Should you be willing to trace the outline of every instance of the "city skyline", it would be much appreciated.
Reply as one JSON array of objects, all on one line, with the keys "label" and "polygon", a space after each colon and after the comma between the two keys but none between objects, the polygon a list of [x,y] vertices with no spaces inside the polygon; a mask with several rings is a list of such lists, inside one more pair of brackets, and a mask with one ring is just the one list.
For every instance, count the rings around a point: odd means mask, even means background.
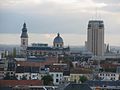
[{"label": "city skyline", "polygon": [[[21,31],[23,22],[26,22],[28,30],[28,32],[30,35],[30,40],[29,44],[33,42],[41,42],[39,43],[45,42],[51,45],[52,45],[52,41],[55,36],[55,34],[59,32],[62,35],[65,42],[65,45],[83,45],[86,40],[87,34],[87,29],[88,21],[97,19],[99,20],[103,20],[105,24],[105,42],[106,44],[110,43],[110,45],[119,46],[120,44],[119,35],[120,31],[119,30],[120,26],[120,21],[119,17],[120,13],[119,7],[120,9],[120,1],[118,0],[111,0],[107,1],[101,0],[16,0],[1,0],[0,3],[0,20],[1,18],[0,25],[0,44],[21,44],[18,41]],[[39,39],[37,39],[38,36]]]},{"label": "city skyline", "polygon": [[[73,34],[64,34],[60,33],[62,38],[63,38],[65,46],[84,46],[85,44],[86,39],[87,41],[87,35]],[[53,40],[55,37],[57,33],[51,34],[45,34],[33,33],[29,33],[28,31],[29,39],[29,43],[27,44],[31,45],[31,43],[48,43],[51,47],[53,43]],[[20,45],[21,41],[20,43],[20,36],[21,32],[18,34],[0,34],[0,44],[13,45]],[[111,46],[120,46],[120,43],[118,37],[119,39],[119,35],[114,35],[112,36],[111,34],[112,37],[109,36],[111,35],[105,35],[105,44],[109,44]],[[114,40],[111,40],[112,39]]]}]

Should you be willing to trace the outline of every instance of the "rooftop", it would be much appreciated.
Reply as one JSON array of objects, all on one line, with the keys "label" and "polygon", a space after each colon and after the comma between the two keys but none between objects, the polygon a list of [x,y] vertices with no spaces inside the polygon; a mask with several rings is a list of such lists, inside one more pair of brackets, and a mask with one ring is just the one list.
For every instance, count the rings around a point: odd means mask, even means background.
[{"label": "rooftop", "polygon": [[70,85],[66,86],[64,90],[74,90],[72,89],[77,90],[93,90],[86,84],[76,84],[72,83],[74,84],[68,84]]},{"label": "rooftop", "polygon": [[12,86],[10,87],[19,86],[27,86],[25,85],[30,86],[32,86],[30,85],[35,86],[39,85],[37,86],[42,85],[43,85],[43,81],[39,80],[0,80],[0,86],[3,86],[1,87],[6,86]]}]

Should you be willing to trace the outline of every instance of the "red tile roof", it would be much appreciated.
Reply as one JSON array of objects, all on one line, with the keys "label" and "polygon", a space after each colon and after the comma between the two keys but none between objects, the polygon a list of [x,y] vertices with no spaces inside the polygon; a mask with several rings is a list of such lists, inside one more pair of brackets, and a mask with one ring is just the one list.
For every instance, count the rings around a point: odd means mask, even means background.
[{"label": "red tile roof", "polygon": [[26,61],[18,61],[16,62],[18,66],[19,63],[20,66],[24,66],[37,67],[48,65],[52,65],[53,63],[57,63],[58,61],[58,59],[56,58],[48,58],[48,60],[46,61],[38,62]]},{"label": "red tile roof", "polygon": [[64,68],[60,65],[51,65],[49,69],[50,69],[50,72],[63,72],[64,70]]},{"label": "red tile roof", "polygon": [[0,80],[0,86],[12,86],[10,87],[19,86],[38,86],[43,85],[43,81],[39,80]]},{"label": "red tile roof", "polygon": [[119,65],[120,67],[120,65],[116,64],[101,64],[101,67],[104,68],[117,68]]}]

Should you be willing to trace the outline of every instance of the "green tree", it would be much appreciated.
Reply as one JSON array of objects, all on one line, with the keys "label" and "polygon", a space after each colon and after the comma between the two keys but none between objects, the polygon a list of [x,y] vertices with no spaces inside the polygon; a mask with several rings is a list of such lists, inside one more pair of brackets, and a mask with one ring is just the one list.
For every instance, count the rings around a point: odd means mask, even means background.
[{"label": "green tree", "polygon": [[24,74],[21,79],[23,80],[27,80],[27,78]]},{"label": "green tree", "polygon": [[11,76],[10,78],[9,72],[8,74],[7,72],[4,78],[4,80],[10,80]]},{"label": "green tree", "polygon": [[63,63],[64,63],[68,64],[70,68],[73,68],[72,59],[71,61],[70,56],[64,56],[63,59]]},{"label": "green tree", "polygon": [[8,73],[7,72],[4,78],[4,80],[17,80],[17,76],[16,78],[15,74],[12,76],[8,75],[10,74]]},{"label": "green tree", "polygon": [[86,76],[80,76],[79,82],[80,81],[82,83],[83,83],[88,80]]},{"label": "green tree", "polygon": [[15,59],[16,55],[16,48],[13,48],[13,56]]},{"label": "green tree", "polygon": [[12,75],[10,79],[13,80],[18,80],[16,76],[15,75],[14,73],[13,77]]},{"label": "green tree", "polygon": [[42,78],[44,85],[52,85],[53,84],[53,80],[52,76],[48,75],[47,75],[43,77]]}]

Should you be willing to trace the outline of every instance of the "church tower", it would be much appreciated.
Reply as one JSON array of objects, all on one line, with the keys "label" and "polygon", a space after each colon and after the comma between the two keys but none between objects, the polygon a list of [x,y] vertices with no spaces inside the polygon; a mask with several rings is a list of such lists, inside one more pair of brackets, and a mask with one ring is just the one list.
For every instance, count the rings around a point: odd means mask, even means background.
[{"label": "church tower", "polygon": [[20,36],[21,40],[21,54],[24,55],[26,54],[26,50],[28,46],[28,36],[27,32],[26,23],[23,24],[23,25],[21,37]]}]

